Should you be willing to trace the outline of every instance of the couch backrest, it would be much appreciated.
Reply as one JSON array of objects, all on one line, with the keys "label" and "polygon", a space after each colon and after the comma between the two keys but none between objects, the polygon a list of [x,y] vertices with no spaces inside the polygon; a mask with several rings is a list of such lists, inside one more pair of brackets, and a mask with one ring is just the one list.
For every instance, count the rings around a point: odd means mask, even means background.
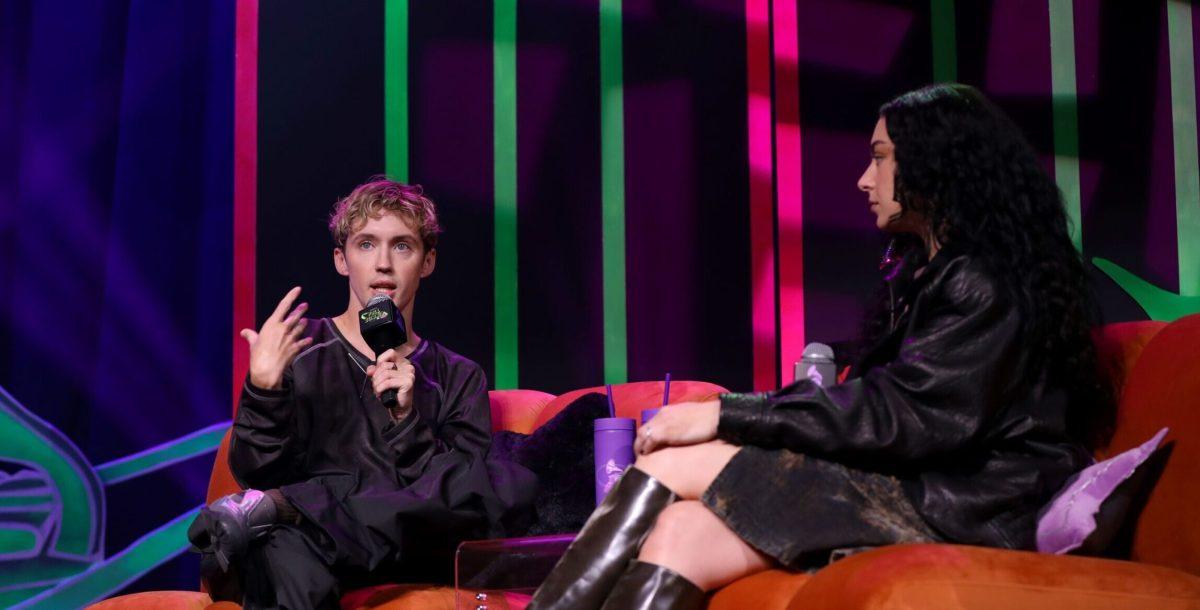
[{"label": "couch backrest", "polygon": [[[613,386],[613,400],[617,416],[633,418],[640,422],[641,410],[659,407],[663,403],[664,382],[659,381],[625,383]],[[668,404],[708,400],[727,390],[718,385],[706,382],[694,381],[671,381]],[[585,394],[606,392],[604,385],[571,391],[556,397],[545,406],[536,418],[535,429],[548,421],[564,408]]]},{"label": "couch backrest", "polygon": [[1148,343],[1168,323],[1159,321],[1133,321],[1105,325],[1093,331],[1093,339],[1102,374],[1112,378],[1118,393],[1124,385],[1130,371]]},{"label": "couch backrest", "polygon": [[533,390],[514,389],[489,391],[489,399],[491,407],[492,425],[492,432],[505,430],[527,434],[531,433],[536,427],[537,418],[543,409],[556,397],[552,394]]},{"label": "couch backrest", "polygon": [[1146,342],[1126,376],[1120,398],[1115,435],[1103,455],[1111,456],[1143,443],[1164,426],[1171,428],[1163,445],[1173,445],[1164,470],[1152,490],[1135,528],[1131,551],[1133,560],[1179,568],[1200,575],[1200,524],[1195,517],[1200,506],[1200,315],[1192,315],[1165,326]]},{"label": "couch backrest", "polygon": [[[507,430],[528,434],[559,412],[565,406],[583,394],[596,391],[603,392],[604,387],[572,391],[558,397],[551,394],[534,390],[498,390],[489,392],[493,431]],[[620,416],[636,417],[642,408],[661,404],[663,382],[638,382],[614,386],[614,402]],[[228,468],[228,448],[230,434],[226,433],[217,451],[207,493],[207,503],[241,490]],[[703,382],[680,381],[671,383],[670,403],[707,399],[725,390],[719,386]]]},{"label": "couch backrest", "polygon": [[241,487],[234,479],[228,464],[228,455],[231,430],[226,432],[217,450],[207,492],[206,504],[210,504],[222,497],[240,491]]}]

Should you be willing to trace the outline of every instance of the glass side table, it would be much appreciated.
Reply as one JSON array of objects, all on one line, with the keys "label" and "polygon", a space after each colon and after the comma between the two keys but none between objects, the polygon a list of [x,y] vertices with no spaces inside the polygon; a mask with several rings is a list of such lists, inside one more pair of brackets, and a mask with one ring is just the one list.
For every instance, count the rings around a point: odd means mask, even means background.
[{"label": "glass side table", "polygon": [[455,555],[455,596],[456,610],[523,610],[533,594],[556,564],[574,538],[575,533],[545,536],[469,541],[460,544]]}]

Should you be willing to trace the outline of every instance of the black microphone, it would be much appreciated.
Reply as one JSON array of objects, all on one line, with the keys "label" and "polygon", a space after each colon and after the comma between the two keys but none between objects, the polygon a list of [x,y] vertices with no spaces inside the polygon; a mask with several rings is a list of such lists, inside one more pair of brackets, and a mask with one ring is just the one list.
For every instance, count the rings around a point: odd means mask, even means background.
[{"label": "black microphone", "polygon": [[[408,338],[405,323],[394,303],[385,295],[375,295],[359,314],[360,332],[367,344],[376,353],[376,358],[385,351],[396,348],[406,343]],[[385,406],[394,407],[398,402],[396,389],[387,389],[381,395],[381,400]]]}]

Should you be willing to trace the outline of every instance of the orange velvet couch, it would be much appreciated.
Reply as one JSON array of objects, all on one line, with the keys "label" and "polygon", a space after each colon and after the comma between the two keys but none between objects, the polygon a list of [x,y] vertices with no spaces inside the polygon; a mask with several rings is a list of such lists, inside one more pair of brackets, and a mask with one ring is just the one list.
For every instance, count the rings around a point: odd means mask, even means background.
[{"label": "orange velvet couch", "polygon": [[884,547],[841,560],[809,577],[772,571],[743,579],[714,594],[709,608],[775,608],[791,610],[945,609],[1162,610],[1200,609],[1200,522],[1196,517],[1200,503],[1200,314],[1171,323],[1137,322],[1105,326],[1094,337],[1102,358],[1112,361],[1121,391],[1116,434],[1098,458],[1115,455],[1144,442],[1163,426],[1172,428],[1163,445],[1174,443],[1170,457],[1135,524],[1129,561],[952,545],[925,544]]},{"label": "orange velvet couch", "polygon": [[[873,550],[844,559],[811,576],[772,570],[741,579],[712,594],[709,609],[958,609],[1030,608],[1052,610],[1092,609],[1200,609],[1200,525],[1195,516],[1200,505],[1200,314],[1171,323],[1137,322],[1108,325],[1096,333],[1096,342],[1102,356],[1112,357],[1121,394],[1116,435],[1098,457],[1112,456],[1147,440],[1163,425],[1172,428],[1164,444],[1173,444],[1171,455],[1135,525],[1129,561],[950,545],[900,545]],[[548,420],[573,399],[595,387],[554,397],[545,393],[517,390],[491,393],[493,427],[527,433]],[[454,609],[453,588],[442,586],[392,585],[348,592],[343,599],[343,608],[404,609]],[[154,608],[207,608],[211,600],[203,592],[144,592],[115,598],[92,607],[104,610]],[[639,409],[661,400],[661,382],[617,385],[614,391],[619,416],[636,417]],[[716,385],[694,382],[673,382],[671,402],[706,399],[723,390]],[[219,451],[209,490],[209,501],[237,489],[228,472],[224,443]],[[516,598],[492,598],[488,608],[518,608],[524,605]],[[237,607],[222,603],[210,607]]]},{"label": "orange velvet couch", "polygon": [[[572,391],[558,396],[533,390],[505,390],[489,392],[493,431],[506,430],[528,434],[549,420],[566,406],[586,393],[606,391],[603,386]],[[454,588],[440,585],[406,585],[379,586],[345,592],[341,606],[346,609],[405,610],[455,610]],[[113,597],[89,607],[93,610],[149,610],[186,609],[190,610],[235,608],[239,606],[226,602],[214,604],[208,594],[202,591],[153,591]],[[612,386],[614,403],[618,416],[640,419],[640,410],[661,405],[664,386],[663,382],[637,382]],[[228,449],[229,437],[228,433],[218,449],[207,493],[207,503],[240,490],[228,467]],[[670,388],[670,402],[675,403],[710,399],[727,390],[710,382],[672,381]],[[493,602],[492,608],[503,607]]]}]

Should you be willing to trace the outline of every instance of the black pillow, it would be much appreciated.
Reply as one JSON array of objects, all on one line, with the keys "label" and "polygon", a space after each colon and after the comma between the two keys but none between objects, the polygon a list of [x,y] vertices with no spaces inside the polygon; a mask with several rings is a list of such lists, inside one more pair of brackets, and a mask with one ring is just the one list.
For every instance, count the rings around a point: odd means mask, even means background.
[{"label": "black pillow", "polygon": [[1174,448],[1174,440],[1158,448],[1126,479],[1103,501],[1095,517],[1096,527],[1072,554],[1107,557],[1117,559],[1129,559],[1138,519],[1163,471]]},{"label": "black pillow", "polygon": [[591,392],[577,399],[529,435],[508,431],[493,433],[492,456],[515,462],[529,469],[538,477],[539,489],[535,502],[535,521],[524,534],[531,536],[579,531],[595,508],[594,475],[593,420],[609,415],[606,395]]}]

